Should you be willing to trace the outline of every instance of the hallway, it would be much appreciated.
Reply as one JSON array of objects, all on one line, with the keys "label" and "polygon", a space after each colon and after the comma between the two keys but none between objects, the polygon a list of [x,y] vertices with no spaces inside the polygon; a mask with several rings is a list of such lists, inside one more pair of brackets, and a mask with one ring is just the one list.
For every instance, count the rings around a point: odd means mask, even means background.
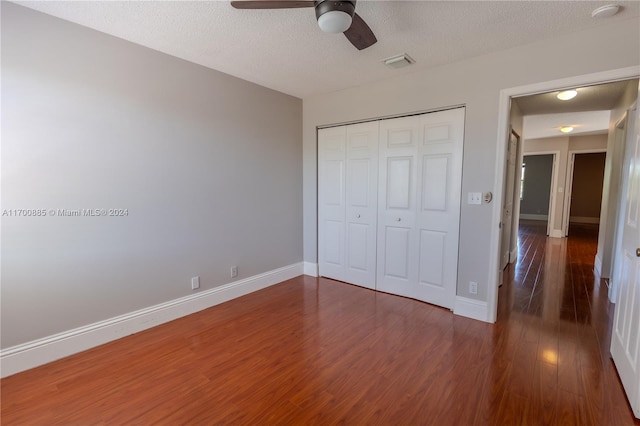
[{"label": "hallway", "polygon": [[608,300],[606,282],[596,277],[593,271],[593,262],[596,252],[598,229],[596,225],[572,225],[569,238],[547,238],[545,222],[522,221],[519,232],[519,259],[504,270],[504,284],[499,291],[499,311],[496,326],[507,331],[499,333],[506,342],[501,345],[512,350],[505,351],[509,371],[504,373],[506,382],[498,419],[509,422],[503,411],[510,411],[514,413],[513,423],[530,413],[529,424],[577,424],[620,425],[633,423],[633,417],[609,353],[614,307]]}]

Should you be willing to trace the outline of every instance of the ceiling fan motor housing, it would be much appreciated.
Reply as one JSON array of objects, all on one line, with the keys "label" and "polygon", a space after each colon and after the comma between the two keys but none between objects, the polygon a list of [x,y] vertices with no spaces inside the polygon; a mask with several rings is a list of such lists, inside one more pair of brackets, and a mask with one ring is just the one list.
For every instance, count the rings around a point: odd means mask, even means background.
[{"label": "ceiling fan motor housing", "polygon": [[318,19],[326,13],[333,11],[338,11],[343,12],[347,14],[351,17],[353,17],[355,10],[355,2],[351,1],[341,1],[326,0],[317,2],[315,6],[315,10],[316,18]]},{"label": "ceiling fan motor housing", "polygon": [[314,7],[318,25],[323,32],[330,33],[343,33],[350,42],[359,50],[363,50],[375,44],[377,40],[371,29],[355,10],[357,0],[253,0],[231,0],[231,6],[237,9],[277,9],[300,8]]}]

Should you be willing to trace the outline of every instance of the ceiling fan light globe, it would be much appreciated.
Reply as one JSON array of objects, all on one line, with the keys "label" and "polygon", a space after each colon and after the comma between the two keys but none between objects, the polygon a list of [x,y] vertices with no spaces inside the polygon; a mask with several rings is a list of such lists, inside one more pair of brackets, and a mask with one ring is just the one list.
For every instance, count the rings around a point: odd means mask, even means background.
[{"label": "ceiling fan light globe", "polygon": [[325,13],[318,17],[318,24],[323,32],[332,33],[341,33],[347,30],[351,25],[352,21],[352,17],[347,13],[342,11],[336,10],[325,12]]}]

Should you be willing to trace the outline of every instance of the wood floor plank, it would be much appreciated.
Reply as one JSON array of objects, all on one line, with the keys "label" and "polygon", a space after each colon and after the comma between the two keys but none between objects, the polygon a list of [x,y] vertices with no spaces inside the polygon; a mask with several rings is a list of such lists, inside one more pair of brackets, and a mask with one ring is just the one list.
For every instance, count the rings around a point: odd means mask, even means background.
[{"label": "wood floor plank", "polygon": [[558,390],[558,404],[557,425],[590,425],[588,416],[587,415],[588,408],[584,397],[562,390]]},{"label": "wood floor plank", "polygon": [[578,360],[578,343],[570,337],[566,337],[563,339],[561,338],[559,342],[558,359],[558,376],[559,388],[566,391],[581,395],[585,393],[582,386],[580,364]]},{"label": "wood floor plank", "polygon": [[173,425],[177,424],[294,425],[369,424],[384,425],[636,425],[609,354],[613,307],[607,299],[606,284],[593,274],[597,227],[571,227],[569,239],[547,239],[545,224],[524,222],[519,234],[519,259],[504,270],[496,324],[487,324],[453,315],[450,311],[408,299],[325,279],[302,276],[200,312],[0,381],[2,425]]}]

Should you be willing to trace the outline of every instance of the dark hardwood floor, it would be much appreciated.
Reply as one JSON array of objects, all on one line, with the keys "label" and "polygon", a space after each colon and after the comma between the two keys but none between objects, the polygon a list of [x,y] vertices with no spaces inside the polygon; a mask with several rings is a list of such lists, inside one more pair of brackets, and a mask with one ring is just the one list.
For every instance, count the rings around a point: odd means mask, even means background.
[{"label": "dark hardwood floor", "polygon": [[608,353],[613,307],[607,301],[607,287],[592,274],[597,228],[573,228],[569,239],[547,239],[541,226],[532,224],[523,226],[520,233],[520,260],[505,270],[505,283],[499,291],[499,318],[495,325],[467,319],[427,304],[324,279],[300,277],[198,313],[2,380],[1,421],[3,425],[246,424],[516,425],[624,425],[635,423]]}]

